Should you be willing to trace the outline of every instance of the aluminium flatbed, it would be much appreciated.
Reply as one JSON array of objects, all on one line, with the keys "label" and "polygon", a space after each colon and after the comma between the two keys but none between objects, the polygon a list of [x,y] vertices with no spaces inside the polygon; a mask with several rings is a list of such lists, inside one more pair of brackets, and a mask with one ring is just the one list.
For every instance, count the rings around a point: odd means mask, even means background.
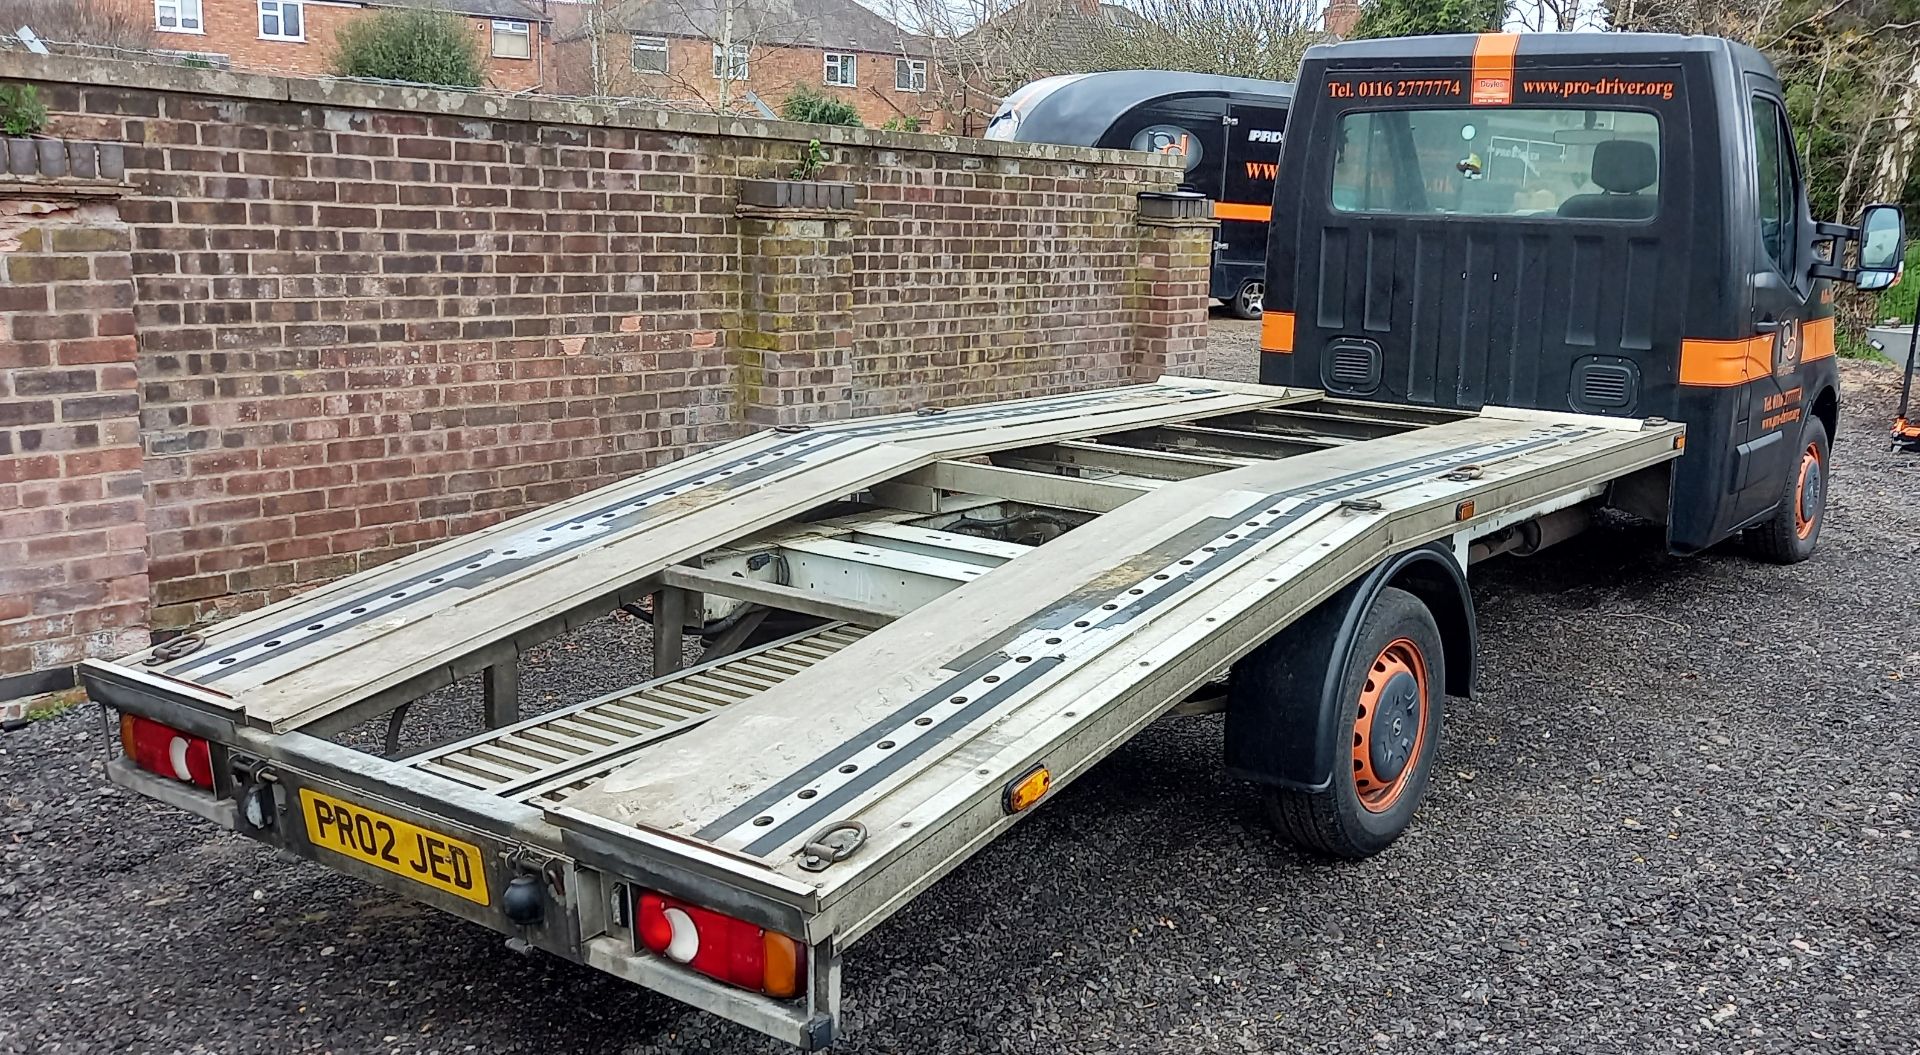
[{"label": "aluminium flatbed", "polygon": [[[1295,632],[1416,556],[1461,578],[1474,553],[1513,547],[1521,529],[1663,483],[1684,439],[1678,424],[1492,407],[1466,412],[1328,399],[1323,392],[1166,377],[1155,384],[769,431],[703,453],[112,662],[89,661],[81,671],[92,698],[129,718],[111,779],[236,831],[503,932],[514,945],[579,961],[809,1049],[830,1043],[838,1020],[840,957],[864,935],[1142,727],[1261,656],[1286,653]],[[522,718],[514,695],[519,651],[623,605],[653,620],[655,676],[611,695]],[[397,729],[411,700],[472,674],[486,681],[486,731],[406,757],[347,748],[329,737],[381,716]],[[1462,691],[1471,667],[1470,601],[1464,654],[1448,628],[1446,685]],[[1270,739],[1299,724],[1280,694],[1275,715],[1229,716]],[[740,933],[766,937],[731,967],[711,959]],[[708,645],[699,664],[678,662],[689,630]],[[1381,773],[1400,772],[1383,730]],[[779,941],[800,951],[777,967]]]}]

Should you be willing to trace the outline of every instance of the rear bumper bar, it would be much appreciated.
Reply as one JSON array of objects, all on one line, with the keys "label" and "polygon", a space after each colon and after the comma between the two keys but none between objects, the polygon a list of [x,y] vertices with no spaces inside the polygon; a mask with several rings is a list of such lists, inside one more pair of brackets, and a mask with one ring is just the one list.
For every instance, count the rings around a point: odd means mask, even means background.
[{"label": "rear bumper bar", "polygon": [[[216,745],[217,793],[139,770],[128,757],[114,757],[105,768],[112,783],[278,849],[501,933],[523,951],[532,947],[586,965],[809,1051],[824,1048],[834,1039],[841,961],[830,938],[809,943],[809,989],[803,1000],[781,1001],[726,985],[654,956],[636,945],[623,907],[632,885],[669,893],[803,936],[813,921],[781,905],[702,876],[698,862],[674,862],[670,847],[638,847],[617,852],[602,844],[586,861],[557,850],[563,834],[545,823],[539,811],[304,734],[273,734],[232,724],[144,680],[113,677],[88,677],[94,699],[208,739]],[[480,847],[489,898],[483,905],[344,855],[310,840],[300,802],[302,789],[326,795]],[[523,873],[539,879],[543,912],[537,924],[516,924],[504,911],[501,894]],[[237,800],[252,788],[239,771],[257,774],[274,801],[273,819],[263,828],[249,824]]]}]

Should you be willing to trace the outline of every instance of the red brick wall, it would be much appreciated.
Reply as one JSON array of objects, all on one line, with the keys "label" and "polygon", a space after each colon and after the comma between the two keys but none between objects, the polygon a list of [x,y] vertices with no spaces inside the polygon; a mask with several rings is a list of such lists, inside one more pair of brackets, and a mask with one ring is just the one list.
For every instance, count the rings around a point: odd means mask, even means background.
[{"label": "red brick wall", "polygon": [[145,646],[148,591],[146,542],[129,230],[108,200],[43,193],[17,186],[0,191],[0,678],[68,667],[85,657],[118,655]]},{"label": "red brick wall", "polygon": [[[304,6],[304,42],[260,38],[257,0],[203,0],[203,33],[157,30],[154,39],[156,48],[226,55],[237,70],[316,76],[332,73],[335,36],[341,26],[374,15],[375,9],[314,4]],[[489,86],[511,90],[544,87],[552,65],[550,37],[537,22],[532,27],[533,57],[525,60],[492,57],[490,20],[467,18],[486,61]]]},{"label": "red brick wall", "polygon": [[[749,89],[778,113],[785,98],[800,87],[853,104],[866,127],[879,128],[892,118],[917,118],[921,132],[944,131],[947,119],[931,93],[896,91],[894,54],[856,52],[856,84],[850,88],[825,84],[825,49],[760,45],[748,47],[748,78],[732,82],[729,110],[744,113],[755,112],[743,96]],[[718,108],[720,81],[713,76],[713,42],[707,39],[670,38],[667,74],[636,73],[631,62],[631,34],[609,34],[602,43],[605,77],[604,94],[691,103],[707,109]],[[591,42],[579,36],[556,45],[556,90],[565,94],[593,95]]]},{"label": "red brick wall", "polygon": [[[97,438],[61,432],[61,442],[100,446],[100,456],[11,455],[9,473],[31,463],[64,507],[59,521],[31,513],[34,536],[82,536],[101,559],[137,552],[144,530],[154,628],[172,630],[261,603],[610,481],[811,406],[809,413],[865,413],[1124,382],[1192,361],[1205,326],[1206,233],[1141,225],[1134,195],[1175,185],[1179,171],[1156,156],[839,129],[827,130],[827,179],[855,183],[862,198],[828,238],[738,215],[737,182],[788,176],[813,128],[659,111],[22,55],[16,58],[51,110],[53,134],[126,143],[126,195],[117,206],[119,256],[72,255],[72,278],[49,279],[31,252],[5,322],[50,366],[62,342],[115,359],[32,376],[74,390],[40,394],[9,380],[0,411],[44,427],[47,406],[115,415]],[[780,290],[743,240],[770,233],[811,248],[806,274],[830,276],[804,335],[784,334],[786,301],[762,299],[743,311],[743,286]],[[136,333],[144,526],[117,534],[74,510],[126,501],[134,457],[127,331]],[[92,318],[59,309],[64,283],[81,283],[118,282],[114,311]],[[831,368],[833,393],[782,392],[781,384],[827,384],[799,371],[777,381],[795,349]],[[30,543],[0,568],[36,559]],[[15,609],[23,579],[0,592]]]}]

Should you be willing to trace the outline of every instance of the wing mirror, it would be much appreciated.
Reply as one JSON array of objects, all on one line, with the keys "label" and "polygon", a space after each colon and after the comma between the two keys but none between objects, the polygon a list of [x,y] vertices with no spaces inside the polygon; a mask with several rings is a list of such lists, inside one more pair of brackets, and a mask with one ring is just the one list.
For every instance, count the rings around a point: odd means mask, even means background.
[{"label": "wing mirror", "polygon": [[1876,204],[1865,208],[1859,225],[1858,264],[1854,282],[1861,290],[1880,290],[1894,285],[1900,278],[1904,262],[1905,244],[1903,214],[1900,205]]}]

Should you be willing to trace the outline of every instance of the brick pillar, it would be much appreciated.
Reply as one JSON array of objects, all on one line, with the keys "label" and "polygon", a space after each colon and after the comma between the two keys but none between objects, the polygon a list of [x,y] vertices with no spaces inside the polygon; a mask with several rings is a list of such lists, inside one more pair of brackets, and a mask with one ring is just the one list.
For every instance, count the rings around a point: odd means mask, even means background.
[{"label": "brick pillar", "polygon": [[753,428],[844,419],[852,415],[853,277],[852,243],[855,188],[847,184],[770,180],[740,180],[738,210],[741,244],[741,314],[731,342],[745,421]]},{"label": "brick pillar", "polygon": [[119,656],[146,646],[148,613],[146,526],[128,227],[118,215],[116,182],[68,175],[63,165],[58,174],[0,184],[0,716],[14,717],[22,698],[73,686],[73,666],[83,658]]},{"label": "brick pillar", "polygon": [[1131,305],[1134,341],[1126,360],[1135,381],[1151,381],[1165,374],[1204,377],[1212,246],[1217,226],[1211,215],[1211,202],[1202,195],[1147,193],[1140,195],[1138,227],[1140,251]]}]

